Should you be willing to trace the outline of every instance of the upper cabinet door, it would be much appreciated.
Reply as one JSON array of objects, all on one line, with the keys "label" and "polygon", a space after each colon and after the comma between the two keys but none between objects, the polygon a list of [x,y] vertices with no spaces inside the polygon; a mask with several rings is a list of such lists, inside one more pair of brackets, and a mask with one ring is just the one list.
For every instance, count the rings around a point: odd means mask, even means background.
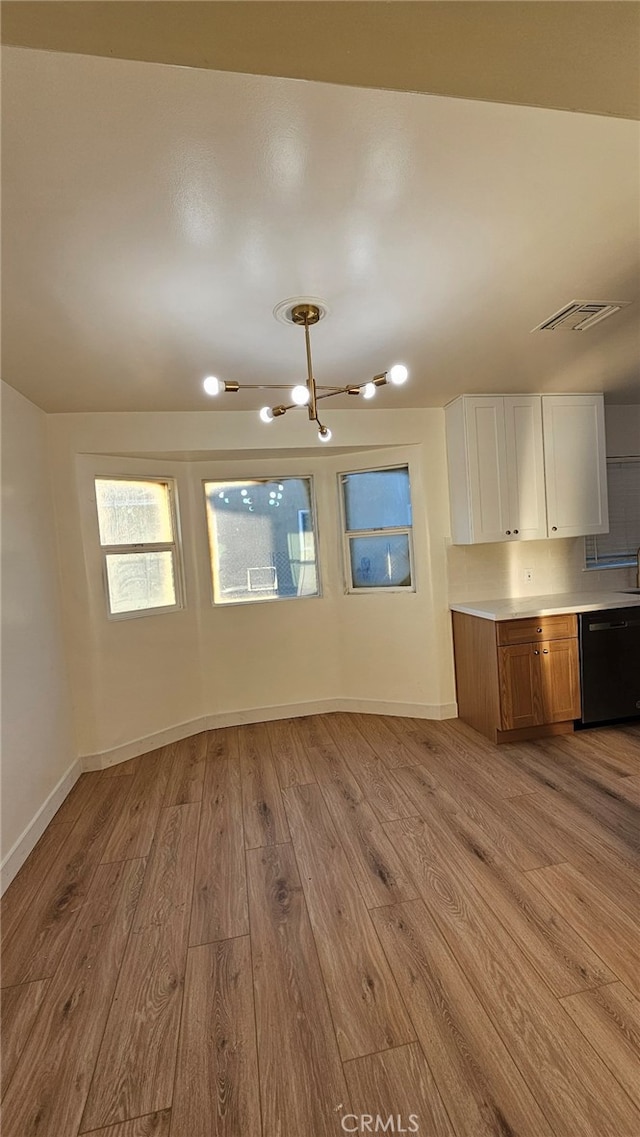
[{"label": "upper cabinet door", "polygon": [[608,515],[603,395],[588,395],[554,395],[542,397],[545,471],[547,498],[548,535],[552,538],[581,536],[607,532],[609,527]]},{"label": "upper cabinet door", "polygon": [[464,405],[469,481],[469,502],[472,539],[474,543],[503,541],[509,539],[512,527],[509,522],[507,459],[505,435],[504,401],[501,396],[465,397]]},{"label": "upper cabinet door", "polygon": [[446,407],[446,417],[452,537],[455,544],[464,544],[591,535],[608,531],[608,518],[603,395],[569,395],[481,396],[462,396]]},{"label": "upper cabinet door", "polygon": [[547,536],[542,410],[540,396],[504,396],[504,412],[507,465],[508,521],[511,532],[510,540],[543,539]]}]

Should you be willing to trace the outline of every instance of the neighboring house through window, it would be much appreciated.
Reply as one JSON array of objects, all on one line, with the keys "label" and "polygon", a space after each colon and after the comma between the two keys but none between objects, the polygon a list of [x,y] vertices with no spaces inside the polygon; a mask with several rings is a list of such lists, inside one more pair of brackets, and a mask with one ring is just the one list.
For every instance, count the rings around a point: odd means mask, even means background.
[{"label": "neighboring house through window", "polygon": [[320,595],[316,547],[315,516],[311,478],[285,477],[277,479],[248,479],[228,481],[206,481],[204,485],[210,549],[214,604],[218,604],[311,597]]}]

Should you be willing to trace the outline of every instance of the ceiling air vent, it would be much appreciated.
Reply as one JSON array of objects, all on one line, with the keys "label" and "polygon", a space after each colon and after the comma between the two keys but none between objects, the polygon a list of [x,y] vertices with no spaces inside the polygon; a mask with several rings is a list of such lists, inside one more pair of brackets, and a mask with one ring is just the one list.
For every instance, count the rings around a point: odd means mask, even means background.
[{"label": "ceiling air vent", "polygon": [[584,331],[629,305],[630,302],[590,302],[574,300],[533,329],[531,332],[561,329],[577,331]]}]

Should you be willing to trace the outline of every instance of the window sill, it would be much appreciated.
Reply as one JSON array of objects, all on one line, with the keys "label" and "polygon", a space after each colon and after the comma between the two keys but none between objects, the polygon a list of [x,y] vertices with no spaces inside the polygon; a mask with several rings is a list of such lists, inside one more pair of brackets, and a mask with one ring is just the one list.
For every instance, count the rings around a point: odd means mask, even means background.
[{"label": "window sill", "polygon": [[161,616],[162,615],[185,611],[185,605],[174,605],[162,607],[139,609],[129,611],[112,613],[107,611],[107,620],[115,622],[143,617]]},{"label": "window sill", "polygon": [[636,569],[636,559],[634,558],[631,560],[627,560],[615,563],[616,564],[590,564],[584,566],[583,571],[588,572],[612,570]]}]

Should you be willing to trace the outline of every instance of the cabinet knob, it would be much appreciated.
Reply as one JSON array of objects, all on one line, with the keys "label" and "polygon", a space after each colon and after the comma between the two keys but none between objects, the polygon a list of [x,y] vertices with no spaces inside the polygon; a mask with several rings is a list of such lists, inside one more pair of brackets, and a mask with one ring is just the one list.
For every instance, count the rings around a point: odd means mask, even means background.
[{"label": "cabinet knob", "polygon": [[543,654],[548,654],[548,649],[543,649]]},{"label": "cabinet knob", "polygon": [[552,526],[552,531],[555,532],[557,531],[557,526]]},{"label": "cabinet knob", "polygon": [[535,649],[534,650],[533,654],[537,656],[540,654],[539,651],[540,650]]},{"label": "cabinet knob", "polygon": [[514,529],[513,532],[513,533],[517,535],[519,531],[518,529]]},{"label": "cabinet knob", "polygon": [[507,535],[510,535],[512,531],[508,530],[506,532]]},{"label": "cabinet knob", "polygon": [[544,630],[540,627],[539,626],[536,630],[537,633],[542,633],[542,630]]}]

